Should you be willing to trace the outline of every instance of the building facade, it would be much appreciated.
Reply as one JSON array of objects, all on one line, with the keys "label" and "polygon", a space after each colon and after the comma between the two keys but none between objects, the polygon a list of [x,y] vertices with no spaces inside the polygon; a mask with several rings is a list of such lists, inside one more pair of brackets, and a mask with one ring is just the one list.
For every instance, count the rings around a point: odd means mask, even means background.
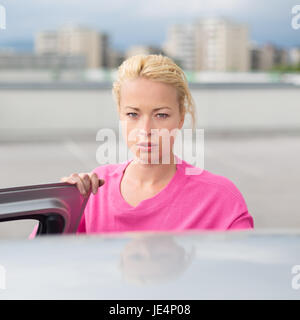
[{"label": "building facade", "polygon": [[99,68],[108,66],[109,48],[109,40],[108,35],[89,28],[75,25],[66,25],[55,31],[46,31],[37,33],[35,39],[35,52],[38,54],[57,54],[73,56],[78,56],[80,55],[86,57],[87,68]]},{"label": "building facade", "polygon": [[221,18],[207,18],[205,19],[200,19],[191,24],[181,25],[175,25],[170,27],[167,34],[167,40],[164,46],[166,53],[176,59],[180,60],[182,67],[188,70],[201,71],[216,71],[220,72],[229,71],[238,71],[245,72],[250,69],[249,38],[248,31],[248,26],[235,23],[227,19]]}]

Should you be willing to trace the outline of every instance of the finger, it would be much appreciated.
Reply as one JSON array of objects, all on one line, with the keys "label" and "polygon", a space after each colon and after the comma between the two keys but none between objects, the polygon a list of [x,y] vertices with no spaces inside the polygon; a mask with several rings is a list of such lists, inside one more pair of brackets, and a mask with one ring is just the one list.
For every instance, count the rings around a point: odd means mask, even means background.
[{"label": "finger", "polygon": [[100,187],[105,184],[105,180],[103,179],[99,179],[99,187]]},{"label": "finger", "polygon": [[69,183],[74,184],[77,182],[75,181],[70,177],[62,177],[60,180],[60,182],[65,182]]},{"label": "finger", "polygon": [[88,173],[80,173],[79,176],[81,179],[83,183],[86,193],[89,193],[90,191],[91,185],[91,181],[90,177]]},{"label": "finger", "polygon": [[75,181],[76,185],[78,189],[82,195],[85,195],[86,193],[83,181],[82,180],[78,174],[77,173],[73,173],[70,177],[71,180]]},{"label": "finger", "polygon": [[96,194],[98,190],[99,185],[98,180],[99,180],[97,174],[95,173],[91,173],[90,176],[91,181],[92,185],[92,190],[93,194]]}]

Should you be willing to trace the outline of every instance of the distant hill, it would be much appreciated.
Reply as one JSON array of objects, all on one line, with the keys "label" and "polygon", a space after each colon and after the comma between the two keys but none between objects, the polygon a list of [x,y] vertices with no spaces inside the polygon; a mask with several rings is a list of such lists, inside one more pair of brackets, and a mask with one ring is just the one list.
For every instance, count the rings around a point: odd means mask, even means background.
[{"label": "distant hill", "polygon": [[29,39],[30,40],[19,40],[5,41],[1,42],[0,40],[0,50],[3,49],[9,48],[14,50],[18,52],[32,52],[34,49],[34,44],[33,40]]}]

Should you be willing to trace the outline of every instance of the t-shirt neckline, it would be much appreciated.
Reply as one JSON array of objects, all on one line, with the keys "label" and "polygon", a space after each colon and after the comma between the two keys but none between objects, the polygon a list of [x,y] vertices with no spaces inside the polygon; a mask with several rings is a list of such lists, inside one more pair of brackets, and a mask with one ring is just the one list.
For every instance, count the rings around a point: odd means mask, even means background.
[{"label": "t-shirt neckline", "polygon": [[170,202],[174,196],[179,190],[179,185],[178,181],[184,172],[184,161],[175,155],[176,163],[176,170],[172,178],[166,186],[156,194],[152,197],[142,200],[138,205],[134,207],[129,204],[123,197],[121,193],[120,186],[121,180],[127,167],[134,159],[131,159],[121,164],[117,171],[117,174],[114,187],[116,191],[116,198],[112,202],[113,206],[118,210],[116,214],[119,215],[129,214],[132,215],[142,215],[150,213],[153,209],[157,209],[167,203],[170,198]]}]

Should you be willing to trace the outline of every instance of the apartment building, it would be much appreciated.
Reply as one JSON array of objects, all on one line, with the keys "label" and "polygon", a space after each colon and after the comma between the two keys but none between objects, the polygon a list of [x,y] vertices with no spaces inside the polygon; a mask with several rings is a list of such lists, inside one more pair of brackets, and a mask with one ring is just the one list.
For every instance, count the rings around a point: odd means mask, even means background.
[{"label": "apartment building", "polygon": [[248,28],[246,25],[236,23],[224,18],[206,18],[204,19],[199,19],[190,24],[178,25],[174,25],[169,28],[167,35],[167,40],[164,46],[166,53],[176,59],[180,60],[182,67],[188,70],[193,70],[198,71],[202,70],[209,71],[217,71],[221,72],[228,71],[238,71],[245,72],[250,69],[249,39]]},{"label": "apartment building", "polygon": [[37,33],[35,39],[35,52],[38,54],[55,54],[83,56],[86,58],[87,68],[94,68],[107,67],[108,63],[109,49],[109,39],[107,34],[83,26],[73,25],[66,25],[55,31],[45,31]]}]

